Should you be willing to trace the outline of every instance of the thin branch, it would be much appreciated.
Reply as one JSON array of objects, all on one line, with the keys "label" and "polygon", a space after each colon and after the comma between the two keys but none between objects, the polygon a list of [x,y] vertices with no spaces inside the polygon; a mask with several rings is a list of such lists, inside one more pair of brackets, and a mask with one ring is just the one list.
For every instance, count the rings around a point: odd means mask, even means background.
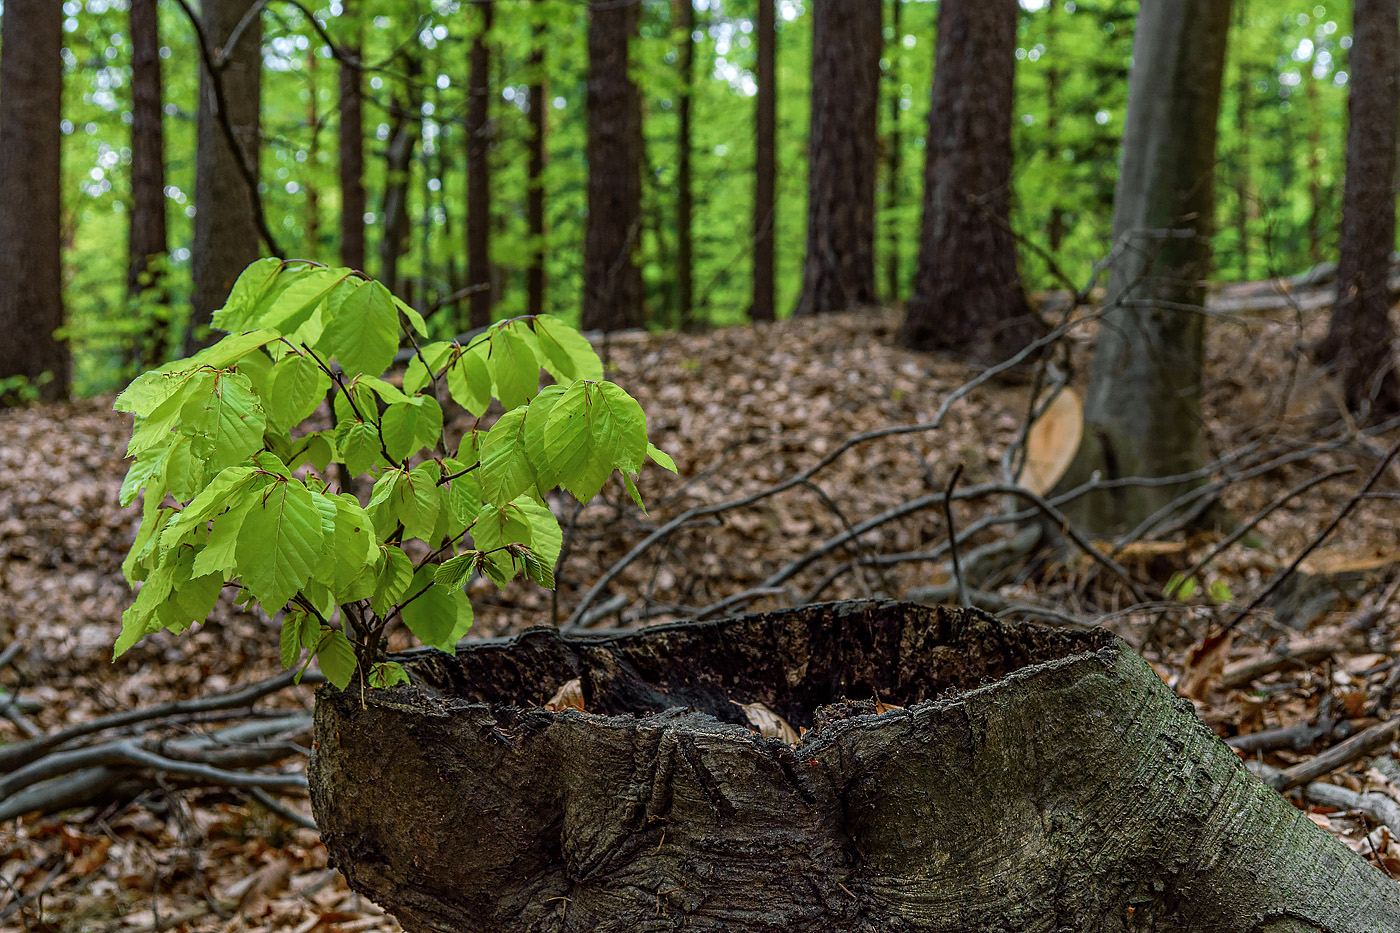
[{"label": "thin branch", "polygon": [[966,466],[961,460],[955,466],[944,493],[943,504],[947,525],[953,572],[960,606],[965,608],[969,606],[968,589],[962,570],[959,552],[957,546],[956,531],[952,506],[952,499],[957,482]]}]

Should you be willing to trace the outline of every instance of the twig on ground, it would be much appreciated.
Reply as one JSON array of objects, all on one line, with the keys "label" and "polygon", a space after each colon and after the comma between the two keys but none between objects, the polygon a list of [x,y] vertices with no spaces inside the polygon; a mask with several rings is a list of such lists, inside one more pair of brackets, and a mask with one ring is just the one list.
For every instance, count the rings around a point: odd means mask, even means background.
[{"label": "twig on ground", "polygon": [[952,506],[952,497],[959,479],[966,465],[959,461],[954,467],[943,496],[943,504],[948,531],[948,540],[954,579],[960,605],[964,607],[969,606],[967,585],[962,570],[957,542],[957,536]]},{"label": "twig on ground", "polygon": [[1295,558],[1286,568],[1276,574],[1258,594],[1223,627],[1222,633],[1231,631],[1269,598],[1297,569],[1306,557],[1322,544],[1350,513],[1385,472],[1388,465],[1400,452],[1400,440],[1396,440],[1362,486],[1337,513],[1332,520]]},{"label": "twig on ground", "polygon": [[1393,741],[1400,733],[1400,717],[1371,727],[1309,760],[1283,770],[1270,782],[1277,790],[1284,791],[1315,780],[1366,756],[1375,750]]}]

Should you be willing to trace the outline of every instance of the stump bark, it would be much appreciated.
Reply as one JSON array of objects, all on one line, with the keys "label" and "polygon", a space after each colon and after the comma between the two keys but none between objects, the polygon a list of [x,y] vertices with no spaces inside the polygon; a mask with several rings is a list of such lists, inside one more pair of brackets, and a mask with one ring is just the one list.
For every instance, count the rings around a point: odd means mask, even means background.
[{"label": "stump bark", "polygon": [[[1378,933],[1400,929],[1400,889],[1255,778],[1129,646],[1107,632],[1073,632],[1000,622],[979,612],[882,602],[828,604],[712,622],[673,624],[619,636],[569,638],[538,628],[508,642],[406,658],[416,687],[318,694],[310,789],[322,839],[353,887],[392,911],[408,931],[778,931],[916,933],[939,931],[1182,931]],[[795,748],[751,731],[740,703],[762,702],[805,733]],[[574,677],[582,682],[587,711],[548,712],[539,705]]]}]

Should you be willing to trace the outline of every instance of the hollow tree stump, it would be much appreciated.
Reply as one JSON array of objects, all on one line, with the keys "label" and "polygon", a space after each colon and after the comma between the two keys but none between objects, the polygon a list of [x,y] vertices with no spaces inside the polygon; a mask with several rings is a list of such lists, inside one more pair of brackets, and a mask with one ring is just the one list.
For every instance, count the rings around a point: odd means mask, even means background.
[{"label": "hollow tree stump", "polygon": [[[353,886],[395,914],[407,930],[500,933],[535,931],[776,931],[920,933],[927,931],[1181,931],[1377,933],[1400,930],[1400,889],[1253,777],[1127,645],[1107,632],[1073,632],[999,622],[979,612],[880,602],[828,604],[722,621],[666,625],[623,636],[571,639],[537,628],[508,643],[469,648],[456,657],[419,652],[406,663],[418,687],[318,694],[311,799],[331,857]],[[796,748],[751,732],[739,703],[762,702],[806,733]],[[588,711],[546,712],[539,705],[572,678],[581,678]]]}]

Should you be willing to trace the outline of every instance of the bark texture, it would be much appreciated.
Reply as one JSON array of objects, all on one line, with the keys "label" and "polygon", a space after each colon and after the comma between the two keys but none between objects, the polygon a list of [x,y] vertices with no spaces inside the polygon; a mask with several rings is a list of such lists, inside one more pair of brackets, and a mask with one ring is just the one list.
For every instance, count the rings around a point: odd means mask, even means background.
[{"label": "bark texture", "polygon": [[[527,313],[544,314],[546,279],[544,248],[545,244],[544,173],[546,158],[547,75],[545,68],[546,34],[544,21],[537,18],[532,29],[532,45],[529,61],[531,80],[529,95],[529,149],[527,170],[529,182],[526,210],[531,244],[531,256],[526,275],[527,295]],[[542,0],[534,0],[532,13],[539,18]]]},{"label": "bark texture", "polygon": [[755,155],[755,197],[753,223],[753,295],[750,316],[752,321],[774,321],[776,316],[775,293],[775,265],[774,252],[776,213],[776,34],[774,0],[759,0],[756,20],[757,40],[757,81]]},{"label": "bark texture", "polygon": [[6,52],[0,59],[0,324],[6,339],[0,343],[0,379],[20,377],[39,382],[40,398],[51,402],[67,396],[71,360],[66,345],[55,339],[54,332],[63,322],[60,240],[60,134],[62,75],[62,4],[47,0],[12,0],[4,5],[1,43]]},{"label": "bark texture", "polygon": [[469,76],[469,100],[467,112],[467,285],[480,288],[469,296],[469,330],[490,325],[492,305],[490,249],[491,210],[489,157],[492,141],[489,106],[491,95],[490,75],[491,55],[489,36],[493,20],[494,4],[488,1],[476,5],[479,12],[479,27],[471,46]]},{"label": "bark texture", "polygon": [[875,0],[826,0],[813,6],[812,105],[809,145],[808,224],[802,290],[795,312],[800,315],[850,310],[876,300],[874,261],[875,190],[877,166],[877,115],[881,49],[881,4]]},{"label": "bark texture", "polygon": [[693,223],[694,210],[692,160],[692,106],[695,82],[694,36],[696,25],[694,0],[676,0],[675,9],[680,27],[678,68],[681,86],[678,103],[677,174],[677,298],[679,319],[682,329],[690,325],[694,310]]},{"label": "bark texture", "polygon": [[162,283],[168,251],[162,109],[162,88],[157,0],[132,0],[129,11],[132,52],[131,202],[129,218],[127,297],[144,299],[143,317],[149,322],[135,359],[145,368],[153,368],[165,360],[170,336],[168,297]]},{"label": "bark texture", "polygon": [[1347,160],[1338,270],[1338,300],[1333,309],[1328,333],[1317,349],[1317,358],[1333,367],[1350,411],[1378,420],[1400,413],[1400,376],[1396,371],[1395,335],[1388,318],[1391,305],[1387,280],[1395,230],[1396,113],[1400,113],[1400,21],[1398,0],[1355,0],[1352,45],[1350,53],[1351,79],[1349,84]]},{"label": "bark texture", "polygon": [[638,28],[641,4],[611,0],[590,0],[589,8],[587,113],[588,209],[584,263],[583,328],[609,331],[642,326],[645,322],[643,281],[637,259],[641,236],[641,170],[643,150],[641,106],[639,91],[629,72],[629,45]]},{"label": "bark texture", "polygon": [[[364,145],[362,107],[363,95],[363,74],[359,65],[342,62],[339,66],[338,141],[341,206],[340,231],[340,260],[342,265],[357,270],[365,269],[365,227],[364,218],[367,208],[367,199],[364,181]],[[353,43],[343,49],[344,55],[357,63],[362,53],[361,28],[349,6],[355,0],[343,0],[344,15],[353,36]]]},{"label": "bark texture", "polygon": [[[204,0],[200,10],[204,31],[211,48],[225,51],[226,63],[215,79],[201,66],[197,130],[194,234],[192,252],[193,283],[191,317],[184,348],[186,356],[214,341],[208,327],[213,311],[222,307],[238,275],[259,256],[259,232],[253,199],[240,162],[257,178],[260,146],[259,117],[261,77],[261,24],[255,15],[232,49],[225,48],[235,29],[255,4],[254,0]],[[233,151],[220,121],[226,120],[242,152]],[[221,116],[219,100],[225,105]]]},{"label": "bark texture", "polygon": [[414,149],[421,132],[422,87],[419,79],[422,69],[418,49],[414,49],[403,56],[401,66],[406,77],[405,86],[396,93],[390,110],[392,122],[388,146],[385,153],[386,181],[383,197],[382,221],[384,230],[380,245],[381,281],[404,301],[412,303],[408,286],[399,273],[399,260],[406,251],[410,222],[408,210],[408,196]]},{"label": "bark texture", "polygon": [[926,150],[924,209],[916,274],[898,341],[910,349],[950,351],[980,363],[995,364],[1015,354],[1043,332],[1027,303],[1017,268],[1016,244],[1010,228],[1011,119],[1018,5],[1016,0],[944,0],[939,10],[934,87]]},{"label": "bark texture", "polygon": [[899,253],[902,224],[894,219],[901,200],[903,176],[902,90],[903,12],[904,0],[891,0],[891,39],[887,46],[887,57],[890,64],[884,75],[889,86],[887,106],[889,124],[886,162],[885,209],[890,218],[886,221],[885,239],[885,300],[890,303],[897,302],[903,289],[900,272]]},{"label": "bark texture", "polygon": [[[1098,331],[1085,406],[1085,430],[1079,453],[1060,486],[1078,485],[1097,469],[1104,478],[1176,476],[1197,470],[1205,461],[1200,417],[1205,317],[1202,312],[1211,261],[1210,237],[1213,212],[1216,133],[1230,6],[1229,0],[1143,0],[1136,29],[1120,175],[1115,194],[1114,245],[1105,313]],[[1126,486],[1081,497],[1065,511],[1083,530],[1103,536],[1131,528],[1190,489],[1190,481],[1149,486]]]},{"label": "bark texture", "polygon": [[[318,697],[310,792],[324,843],[352,886],[392,910],[408,931],[808,931],[812,933],[1134,931],[1161,933],[1378,933],[1400,925],[1400,889],[1257,780],[1125,644],[1107,632],[1078,633],[1001,623],[977,611],[867,601],[829,604],[723,621],[669,625],[620,636],[567,639],[551,628],[448,656],[417,652],[406,664],[419,686],[360,694],[323,689]],[[739,703],[762,702],[806,733],[795,748],[750,731]],[[538,705],[570,679],[580,678],[588,711],[547,712]]]}]

